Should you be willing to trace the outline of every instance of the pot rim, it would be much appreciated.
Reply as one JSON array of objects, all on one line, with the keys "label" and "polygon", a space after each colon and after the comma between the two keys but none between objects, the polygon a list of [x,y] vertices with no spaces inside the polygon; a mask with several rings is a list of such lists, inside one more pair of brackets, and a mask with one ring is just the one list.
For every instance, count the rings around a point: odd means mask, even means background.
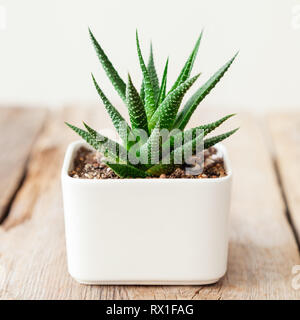
[{"label": "pot rim", "polygon": [[226,180],[231,179],[232,175],[231,163],[230,162],[226,148],[223,144],[219,143],[214,146],[222,152],[224,160],[227,175],[224,177],[204,179],[190,179],[186,178],[174,179],[148,179],[144,178],[126,179],[79,179],[71,177],[68,173],[73,160],[74,160],[75,152],[78,150],[79,146],[84,146],[89,149],[93,149],[83,140],[78,140],[73,142],[68,145],[67,150],[65,154],[63,165],[61,172],[61,176],[62,180],[72,181],[72,183],[87,184],[95,184],[99,183],[104,184],[116,183],[114,184],[123,183],[121,184],[128,183],[174,183],[175,180],[177,184],[178,183],[196,183],[194,184],[203,183],[220,183]]}]

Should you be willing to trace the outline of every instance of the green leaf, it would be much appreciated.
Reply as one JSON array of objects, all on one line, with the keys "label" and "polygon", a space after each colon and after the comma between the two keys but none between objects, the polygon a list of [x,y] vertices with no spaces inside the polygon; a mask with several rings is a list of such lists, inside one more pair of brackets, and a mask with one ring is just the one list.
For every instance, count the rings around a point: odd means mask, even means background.
[{"label": "green leaf", "polygon": [[127,146],[128,142],[128,137],[131,131],[131,129],[127,123],[126,122],[126,121],[118,111],[111,103],[104,94],[102,90],[100,88],[93,75],[92,73],[92,78],[96,89],[99,95],[102,100],[105,107],[116,129],[124,144],[125,145]]},{"label": "green leaf", "polygon": [[106,162],[107,166],[109,166],[119,177],[124,178],[145,178],[148,176],[149,176],[146,172],[127,164],[118,164]]},{"label": "green leaf", "polygon": [[233,116],[237,115],[235,114],[229,114],[216,121],[209,124],[204,125],[197,127],[204,130],[204,134],[205,136],[214,130],[227,120]]},{"label": "green leaf", "polygon": [[179,113],[176,119],[174,126],[182,130],[185,128],[193,113],[202,100],[205,98],[216,85],[230,67],[237,55],[237,54],[231,59],[214,74],[202,87],[198,89],[195,93],[187,102],[183,109]]},{"label": "green leaf", "polygon": [[159,92],[157,103],[157,107],[162,103],[165,98],[166,94],[167,77],[168,67],[169,59],[168,57],[164,68],[164,70],[162,80]]},{"label": "green leaf", "polygon": [[133,129],[141,129],[148,133],[148,128],[147,117],[146,115],[144,106],[138,93],[132,82],[129,73],[128,76],[128,82],[126,90],[126,101],[128,108],[130,119],[132,126]]},{"label": "green leaf", "polygon": [[84,124],[89,131],[88,132],[70,124],[66,122],[66,124],[96,150],[100,152],[111,161],[122,162],[127,162],[127,155],[126,150],[122,146],[106,137],[101,135],[91,128]]},{"label": "green leaf", "polygon": [[96,140],[93,136],[90,135],[90,133],[84,130],[77,127],[66,122],[64,123],[71,128],[74,131],[89,144],[95,149],[98,150],[99,146],[98,142]]},{"label": "green leaf", "polygon": [[151,131],[154,128],[158,122],[161,129],[170,129],[172,126],[184,95],[187,91],[198,78],[200,74],[199,74],[187,80],[174,90],[173,92],[169,93],[163,102],[158,108],[149,122],[149,127]]},{"label": "green leaf", "polygon": [[116,90],[122,99],[124,101],[125,101],[125,97],[126,85],[124,81],[121,78],[118,73],[115,69],[103,50],[97,41],[90,29],[89,28],[89,33],[99,60],[101,63],[108,77]]},{"label": "green leaf", "polygon": [[157,165],[150,167],[146,172],[148,175],[153,176],[159,176],[162,174],[168,174],[172,173],[175,169],[177,167],[179,167],[179,165],[169,164],[157,164]]},{"label": "green leaf", "polygon": [[169,93],[176,89],[177,87],[189,78],[191,71],[193,67],[194,62],[198,52],[199,47],[203,33],[203,30],[198,38],[193,50],[190,55],[184,66],[181,71],[176,81],[170,90]]},{"label": "green leaf", "polygon": [[230,136],[236,132],[239,128],[237,128],[233,130],[223,134],[209,138],[204,140],[204,148],[206,149],[222,141]]},{"label": "green leaf", "polygon": [[145,97],[144,101],[147,118],[147,119],[151,119],[152,116],[156,109],[155,103],[155,99],[154,90],[152,86],[151,79],[147,68],[144,62],[141,51],[138,37],[138,33],[136,31],[136,39],[137,49],[140,65],[143,75],[143,79],[144,87]]},{"label": "green leaf", "polygon": [[[152,43],[151,42],[150,49],[150,53],[147,68],[150,79],[152,86],[154,94],[155,101],[159,100],[158,99],[159,89],[159,82],[157,74],[155,67],[153,55]],[[144,102],[145,98],[145,90],[144,81],[142,81],[142,83],[140,91],[140,96],[142,101]]]},{"label": "green leaf", "polygon": [[144,82],[143,80],[141,85],[140,92],[140,97],[143,103],[145,104],[145,93]]},{"label": "green leaf", "polygon": [[147,68],[150,79],[152,86],[154,94],[154,98],[156,102],[157,101],[159,92],[159,82],[155,66],[154,61],[152,44],[151,42],[150,48],[150,52],[148,64]]},{"label": "green leaf", "polygon": [[118,157],[117,162],[127,163],[127,150],[125,150],[123,146],[116,142],[102,135],[95,130],[90,127],[84,122],[83,123],[84,125],[88,131],[91,136],[95,139],[97,143],[101,145],[102,151],[105,156],[106,156],[105,152],[108,152],[108,155],[115,155],[115,153]]}]

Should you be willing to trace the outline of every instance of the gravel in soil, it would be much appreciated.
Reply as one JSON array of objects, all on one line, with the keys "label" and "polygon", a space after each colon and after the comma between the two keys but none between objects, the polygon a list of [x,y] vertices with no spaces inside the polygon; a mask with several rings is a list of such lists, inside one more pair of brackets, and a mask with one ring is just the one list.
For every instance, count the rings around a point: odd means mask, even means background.
[{"label": "gravel in soil", "polygon": [[[195,157],[194,161],[194,165],[190,167],[178,168],[170,174],[163,174],[158,177],[147,177],[150,179],[159,178],[166,179],[187,178],[191,179],[202,178],[217,178],[226,176],[226,172],[224,166],[224,161],[222,155],[218,154],[217,148],[211,147],[204,151],[204,161],[199,158]],[[102,161],[103,157],[101,153],[89,150],[82,146],[77,152],[74,162],[74,169],[69,172],[69,175],[74,178],[87,179],[121,179]],[[201,164],[203,168],[202,173],[196,173],[201,168]],[[195,172],[191,173],[186,170],[190,169]]]}]

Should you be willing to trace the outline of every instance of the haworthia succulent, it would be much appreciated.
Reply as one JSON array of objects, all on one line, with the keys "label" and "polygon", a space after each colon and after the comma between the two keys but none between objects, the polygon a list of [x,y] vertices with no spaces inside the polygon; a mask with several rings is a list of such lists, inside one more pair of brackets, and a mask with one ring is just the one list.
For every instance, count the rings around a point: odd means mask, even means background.
[{"label": "haworthia succulent", "polygon": [[167,79],[167,75],[168,69],[169,58],[168,57],[164,68],[164,70],[161,85],[159,91],[158,99],[157,100],[157,107],[162,103],[165,98],[166,94]]},{"label": "haworthia succulent", "polygon": [[229,68],[233,62],[237,55],[237,54],[231,59],[214,74],[202,87],[198,89],[194,95],[188,100],[186,104],[182,110],[178,115],[175,122],[174,126],[182,130],[184,129],[197,107],[200,103],[210,92],[216,85],[220,80]]},{"label": "haworthia succulent", "polygon": [[148,128],[147,117],[145,111],[144,106],[138,93],[136,89],[133,84],[129,74],[128,75],[128,82],[126,90],[126,101],[130,118],[130,121],[133,129],[139,129],[144,130],[147,134],[148,132]]},{"label": "haworthia succulent", "polygon": [[121,78],[118,73],[115,69],[105,53],[100,45],[97,41],[90,29],[89,28],[89,33],[99,60],[102,64],[103,68],[114,87],[124,102],[125,100],[125,95],[126,85],[124,81]]},{"label": "haworthia succulent", "polygon": [[145,178],[149,176],[159,176],[163,173],[170,173],[177,167],[184,169],[184,164],[177,164],[183,159],[199,151],[198,146],[208,148],[233,134],[237,129],[204,140],[205,136],[214,130],[233,115],[228,115],[214,122],[202,125],[183,131],[192,114],[199,104],[222,77],[229,68],[235,58],[234,57],[209,79],[188,101],[182,110],[178,113],[184,95],[197,79],[199,75],[189,78],[198,51],[202,33],[200,35],[193,50],[180,73],[175,83],[166,95],[168,64],[167,58],[160,84],[157,75],[154,63],[153,52],[151,44],[149,60],[146,68],[141,51],[137,32],[136,39],[138,57],[143,76],[142,88],[139,95],[129,75],[127,86],[123,81],[90,30],[90,35],[100,61],[116,90],[127,105],[132,128],[128,125],[123,117],[107,98],[92,75],[95,87],[117,131],[123,142],[123,146],[102,135],[84,123],[85,130],[66,123],[73,130],[95,149],[103,153],[106,158],[107,164],[120,178]]},{"label": "haworthia succulent", "polygon": [[192,78],[187,80],[178,87],[172,92],[168,94],[168,95],[163,102],[158,108],[152,117],[149,123],[149,129],[153,129],[158,122],[161,129],[170,129],[174,121],[184,95],[187,91],[198,78],[200,73]]},{"label": "haworthia succulent", "polygon": [[156,109],[155,102],[155,96],[154,91],[149,73],[144,61],[141,51],[138,37],[138,33],[136,31],[136,40],[138,56],[143,76],[144,90],[145,94],[144,103],[147,117],[148,121],[152,116]]},{"label": "haworthia succulent", "polygon": [[237,128],[233,130],[220,135],[209,138],[204,140],[204,148],[206,149],[222,141],[230,136],[236,132],[239,128]]},{"label": "haworthia succulent", "polygon": [[92,78],[96,89],[99,95],[102,100],[105,107],[118,133],[124,144],[125,145],[127,146],[128,137],[129,133],[130,135],[131,129],[124,119],[118,111],[111,103],[104,94],[102,90],[100,88],[93,75],[92,73]]},{"label": "haworthia succulent", "polygon": [[191,71],[193,67],[194,62],[197,55],[203,32],[203,30],[197,40],[193,50],[190,55],[184,66],[181,71],[177,79],[172,87],[169,92],[170,92],[176,89],[178,86],[189,78]]},{"label": "haworthia succulent", "polygon": [[119,177],[124,178],[145,178],[148,176],[149,176],[146,172],[135,167],[127,164],[121,164],[106,162],[106,163]]}]

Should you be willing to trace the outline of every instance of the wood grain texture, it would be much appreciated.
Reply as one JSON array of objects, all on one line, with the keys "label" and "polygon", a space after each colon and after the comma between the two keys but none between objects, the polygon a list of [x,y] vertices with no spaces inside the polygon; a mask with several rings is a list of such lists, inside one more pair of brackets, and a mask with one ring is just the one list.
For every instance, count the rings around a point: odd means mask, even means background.
[{"label": "wood grain texture", "polygon": [[300,293],[291,288],[292,274],[292,267],[300,262],[297,246],[285,214],[285,208],[275,174],[271,158],[256,118],[248,114],[241,114],[240,119],[235,119],[242,129],[230,140],[226,141],[234,170],[233,196],[231,218],[231,228],[228,273],[220,284],[219,296],[224,299],[299,299]]},{"label": "wood grain texture", "polygon": [[27,159],[28,159],[32,145],[43,125],[46,113],[46,110],[29,108],[28,109],[14,108],[0,108],[0,147],[1,149],[0,158],[0,222],[7,211],[10,202],[17,189],[24,174]]},{"label": "wood grain texture", "polygon": [[[79,125],[79,120],[85,120],[90,124],[108,128],[111,124],[101,117],[102,112],[92,112],[86,109],[66,109],[62,111],[52,112],[42,132],[34,146],[28,165],[27,177],[12,206],[9,216],[0,228],[0,299],[286,299],[300,299],[300,292],[293,289],[291,285],[292,277],[291,269],[295,264],[300,264],[300,260],[296,243],[285,215],[285,209],[275,175],[270,156],[265,146],[260,130],[252,116],[244,114],[230,122],[230,127],[237,125],[243,128],[227,142],[234,171],[234,181],[232,203],[228,273],[218,284],[207,286],[87,286],[76,283],[67,273],[62,203],[60,185],[60,170],[66,146],[69,141],[76,140],[76,136],[64,126],[63,120]],[[214,119],[219,115],[215,112],[200,115],[202,119]]]},{"label": "wood grain texture", "polygon": [[293,224],[298,235],[298,239],[300,239],[300,159],[300,113],[294,113],[282,113],[272,114],[267,117],[267,120],[271,135],[274,151],[274,157],[276,161],[288,206],[289,213]]}]

